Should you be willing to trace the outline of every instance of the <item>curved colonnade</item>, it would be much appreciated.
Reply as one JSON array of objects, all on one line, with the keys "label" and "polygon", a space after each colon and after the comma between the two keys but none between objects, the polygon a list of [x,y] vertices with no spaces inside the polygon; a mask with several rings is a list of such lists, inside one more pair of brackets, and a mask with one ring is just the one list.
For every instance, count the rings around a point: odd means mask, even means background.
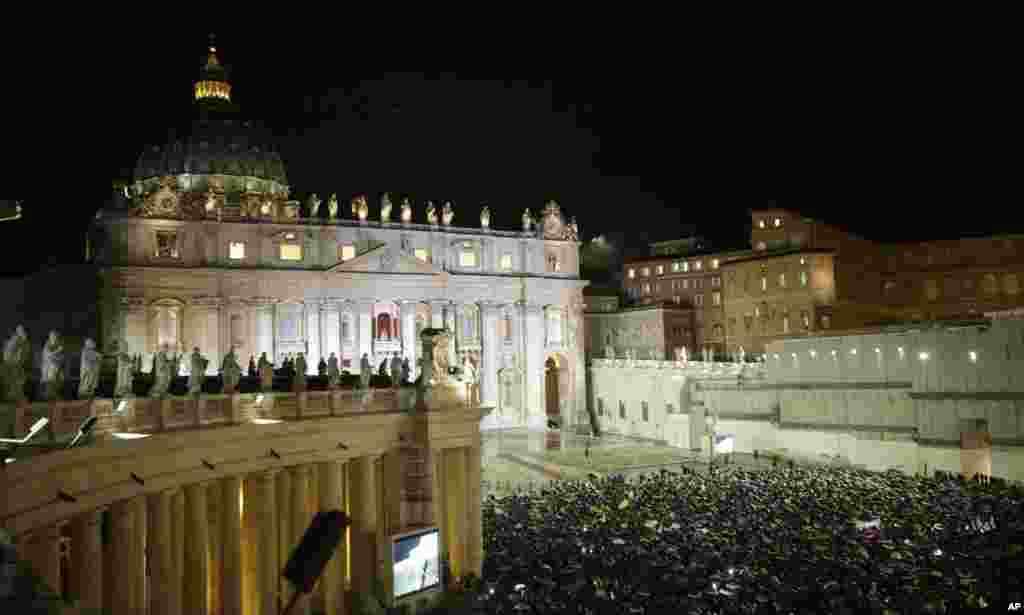
[{"label": "curved colonnade", "polygon": [[[64,406],[85,403],[98,418],[93,445],[20,459],[3,467],[2,525],[14,536],[19,553],[55,591],[83,606],[107,608],[110,613],[215,613],[276,614],[289,598],[290,586],[279,575],[316,511],[345,510],[353,523],[301,613],[322,604],[326,613],[349,613],[350,593],[376,593],[378,580],[387,588],[389,535],[434,523],[441,528],[442,557],[447,556],[453,577],[480,572],[482,553],[480,517],[480,408],[466,404],[454,387],[436,388],[422,398],[417,411],[409,412],[411,400],[391,390],[344,398],[335,393],[323,413],[309,413],[308,394],[272,394],[255,406],[253,395],[213,396],[186,400],[132,399],[118,411],[112,399],[17,406],[18,427],[37,416],[70,414]],[[192,402],[194,410],[179,424],[170,410],[176,402]],[[206,416],[198,409],[208,397],[224,412]],[[148,437],[124,440],[111,434],[145,430]],[[57,421],[55,432],[66,430],[67,420]]]}]

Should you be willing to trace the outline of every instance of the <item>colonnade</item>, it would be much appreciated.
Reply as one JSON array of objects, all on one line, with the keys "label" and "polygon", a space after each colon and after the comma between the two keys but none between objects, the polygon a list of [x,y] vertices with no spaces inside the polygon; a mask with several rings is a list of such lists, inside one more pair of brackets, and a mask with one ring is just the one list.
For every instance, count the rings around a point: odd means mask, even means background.
[{"label": "colonnade", "polygon": [[[402,465],[400,451],[268,469],[241,475],[231,475],[127,498],[15,537],[18,551],[48,586],[83,608],[101,608],[112,615],[147,613],[151,615],[277,615],[291,597],[292,587],[280,574],[317,511],[347,511],[352,524],[324,571],[313,593],[301,599],[295,613],[310,615],[314,606],[328,615],[349,614],[347,592],[373,594],[390,573],[385,567],[388,536],[433,521],[441,528],[442,553],[447,553],[453,575],[457,578],[469,572],[480,573],[483,558],[480,507],[480,441],[470,446],[432,449],[429,455],[433,504],[425,515],[407,519],[401,502]],[[69,543],[67,566],[62,566],[61,550],[63,541]]]}]

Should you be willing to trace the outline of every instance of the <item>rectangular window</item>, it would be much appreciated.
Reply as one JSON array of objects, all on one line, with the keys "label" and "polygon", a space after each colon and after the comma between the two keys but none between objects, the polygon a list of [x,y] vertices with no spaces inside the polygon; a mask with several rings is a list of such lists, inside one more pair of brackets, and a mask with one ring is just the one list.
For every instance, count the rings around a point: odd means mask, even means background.
[{"label": "rectangular window", "polygon": [[179,258],[179,253],[177,241],[177,232],[173,231],[156,231],[156,257],[161,258],[168,258],[175,259]]},{"label": "rectangular window", "polygon": [[717,259],[712,259],[712,268],[714,269],[718,269],[719,267],[719,259],[715,258]]},{"label": "rectangular window", "polygon": [[625,403],[621,401],[619,403],[619,413],[620,419],[625,419],[626,417],[626,412]]},{"label": "rectangular window", "polygon": [[242,242],[229,242],[229,258],[233,260],[239,260],[244,259],[245,255],[245,244]]},{"label": "rectangular window", "polygon": [[649,420],[648,403],[645,401],[641,402],[642,410],[642,420],[647,423]]},{"label": "rectangular window", "polygon": [[789,319],[788,315],[784,315],[783,318],[783,332],[788,334],[789,330]]},{"label": "rectangular window", "polygon": [[716,291],[712,293],[713,301],[713,305],[718,306],[722,305],[721,304],[721,293],[717,291]]},{"label": "rectangular window", "polygon": [[460,253],[460,266],[465,268],[468,267],[477,267],[476,255],[472,249],[463,249]]},{"label": "rectangular window", "polygon": [[631,268],[628,271],[628,278],[632,279],[635,278],[635,269]]},{"label": "rectangular window", "polygon": [[600,398],[597,398],[598,415],[600,416],[604,416],[603,407],[603,398],[598,397]]},{"label": "rectangular window", "polygon": [[674,262],[673,264],[672,262],[672,271],[674,272],[678,272],[679,270],[679,264],[678,262]]},{"label": "rectangular window", "polygon": [[512,268],[512,255],[507,253],[502,255],[500,265],[501,270],[506,271],[510,271]]},{"label": "rectangular window", "polygon": [[703,295],[701,294],[696,294],[694,300],[695,298],[695,305],[700,306],[704,305],[703,304]]},{"label": "rectangular window", "polygon": [[715,276],[711,279],[712,283],[712,287],[716,288],[721,286],[721,277],[719,276]]},{"label": "rectangular window", "polygon": [[767,291],[767,276],[761,276],[761,285],[762,291]]},{"label": "rectangular window", "polygon": [[654,291],[656,294],[660,293],[660,288],[661,290],[660,283],[655,283],[654,290]]},{"label": "rectangular window", "polygon": [[808,283],[808,275],[806,271],[801,271],[800,274],[800,284],[802,287],[806,287]]},{"label": "rectangular window", "polygon": [[682,288],[684,289],[688,289],[689,287],[689,281],[688,279],[684,279],[683,281],[682,279]]},{"label": "rectangular window", "polygon": [[340,252],[339,256],[341,261],[346,261],[354,258],[356,254],[354,245],[340,245]]},{"label": "rectangular window", "polygon": [[694,270],[698,271],[702,270],[702,261],[695,261],[694,266]]},{"label": "rectangular window", "polygon": [[645,277],[649,277],[650,273],[650,271],[648,267],[644,267],[642,270],[642,275]]},{"label": "rectangular window", "polygon": [[786,286],[786,278],[785,273],[780,273],[779,276],[779,284],[780,288],[785,288]]},{"label": "rectangular window", "polygon": [[663,275],[664,273],[664,268],[662,265],[658,265],[660,266],[657,266],[657,274],[659,275]]},{"label": "rectangular window", "polygon": [[281,243],[279,251],[279,257],[281,260],[296,261],[302,261],[302,247],[300,244],[288,243]]},{"label": "rectangular window", "polygon": [[701,278],[697,278],[694,282],[695,282],[695,288],[698,289],[702,289],[703,285],[703,281]]},{"label": "rectangular window", "polygon": [[427,249],[422,248],[418,248],[414,250],[415,258],[423,262],[428,262],[429,258]]},{"label": "rectangular window", "polygon": [[682,265],[682,271],[685,272],[689,272],[689,263],[687,262],[683,262]]},{"label": "rectangular window", "polygon": [[645,283],[642,290],[643,294],[650,294],[651,290],[650,284],[649,283]]}]

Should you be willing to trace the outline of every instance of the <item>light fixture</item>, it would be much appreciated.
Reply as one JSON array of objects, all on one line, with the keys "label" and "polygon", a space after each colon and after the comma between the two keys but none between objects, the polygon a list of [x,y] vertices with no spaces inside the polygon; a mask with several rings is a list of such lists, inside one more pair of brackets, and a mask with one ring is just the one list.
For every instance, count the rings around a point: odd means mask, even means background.
[{"label": "light fixture", "polygon": [[90,416],[81,425],[78,432],[67,446],[68,449],[75,447],[81,440],[83,438],[91,432],[97,421],[97,416]]},{"label": "light fixture", "polygon": [[17,460],[16,459],[12,457],[7,457],[9,458],[5,458],[5,465],[8,464],[12,463]]},{"label": "light fixture", "polygon": [[875,347],[874,351],[879,354],[881,353],[881,349],[879,347]]},{"label": "light fixture", "polygon": [[44,417],[39,419],[34,423],[25,437],[18,439],[0,438],[0,443],[5,444],[25,445],[25,444],[39,433],[49,423],[49,419]]},{"label": "light fixture", "polygon": [[128,432],[115,432],[110,435],[115,438],[126,440],[131,440],[145,438],[150,436],[151,434],[136,433]]},{"label": "light fixture", "polygon": [[279,419],[251,418],[252,423],[257,424],[265,425],[266,424],[274,424],[284,422]]},{"label": "light fixture", "polygon": [[816,350],[812,349],[809,352],[811,358],[815,358],[817,353],[816,354]]},{"label": "light fixture", "polygon": [[857,354],[857,350],[856,348],[852,348],[850,351],[851,356],[852,355],[856,355]]},{"label": "light fixture", "polygon": [[923,361],[928,360],[930,356],[928,352],[923,351],[919,353],[919,359]]},{"label": "light fixture", "polygon": [[977,362],[977,356],[978,358],[977,352],[972,350],[973,351],[969,351],[969,357],[971,362]]},{"label": "light fixture", "polygon": [[831,353],[833,357],[837,357],[837,350],[833,349],[831,352]]},{"label": "light fixture", "polygon": [[264,399],[264,395],[261,393],[256,396],[256,400],[255,400],[257,405],[260,405]]}]

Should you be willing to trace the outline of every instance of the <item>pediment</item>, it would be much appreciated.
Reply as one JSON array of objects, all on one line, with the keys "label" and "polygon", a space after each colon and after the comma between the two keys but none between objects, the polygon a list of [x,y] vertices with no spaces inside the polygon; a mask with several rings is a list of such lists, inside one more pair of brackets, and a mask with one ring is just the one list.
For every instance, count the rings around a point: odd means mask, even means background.
[{"label": "pediment", "polygon": [[444,273],[441,269],[433,265],[422,261],[388,244],[384,244],[371,249],[347,261],[340,262],[328,269],[329,272],[350,272],[367,273],[438,275]]}]

